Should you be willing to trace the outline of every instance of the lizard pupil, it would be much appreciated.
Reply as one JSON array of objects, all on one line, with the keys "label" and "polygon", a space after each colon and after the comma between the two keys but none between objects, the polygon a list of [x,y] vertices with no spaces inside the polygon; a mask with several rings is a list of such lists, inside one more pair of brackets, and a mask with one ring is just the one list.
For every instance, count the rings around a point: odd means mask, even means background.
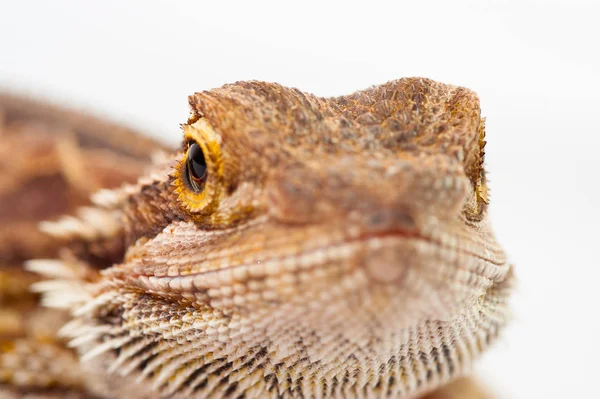
[{"label": "lizard pupil", "polygon": [[207,166],[204,154],[201,147],[195,142],[189,146],[187,161],[187,173],[189,178],[189,182],[193,190],[197,192],[201,190],[207,176]]}]

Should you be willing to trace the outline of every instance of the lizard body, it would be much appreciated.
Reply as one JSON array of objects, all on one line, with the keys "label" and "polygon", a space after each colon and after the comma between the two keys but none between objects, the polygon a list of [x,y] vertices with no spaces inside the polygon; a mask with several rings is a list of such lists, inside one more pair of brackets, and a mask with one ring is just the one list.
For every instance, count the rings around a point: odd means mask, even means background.
[{"label": "lizard body", "polygon": [[[94,194],[94,206],[74,216],[41,223],[42,238],[50,241],[47,252],[28,249],[30,257],[55,259],[29,261],[27,268],[52,278],[32,285],[50,308],[65,309],[60,336],[77,351],[72,364],[84,366],[76,381],[65,384],[59,375],[46,386],[89,397],[141,398],[368,397],[416,398],[431,393],[441,398],[465,387],[462,379],[476,358],[494,339],[508,318],[507,300],[513,280],[511,269],[493,235],[487,216],[488,194],[483,166],[485,134],[476,94],[466,89],[417,78],[394,81],[343,97],[321,98],[267,82],[240,82],[190,96],[191,117],[183,126],[184,138],[181,148],[155,164],[134,184],[149,151],[161,148],[143,138],[136,154],[124,150],[137,147],[137,135],[127,138],[118,163],[118,173],[109,173],[114,182],[130,181],[124,186]],[[7,386],[25,391],[35,386],[35,378],[15,378],[27,372],[0,358],[0,375]],[[31,219],[38,221],[78,207],[79,202]],[[3,358],[16,358],[13,340]],[[96,173],[93,158],[82,157],[90,161],[89,177]],[[75,188],[87,179],[68,179]],[[29,343],[32,338],[22,331],[17,335]]]},{"label": "lizard body", "polygon": [[39,297],[30,290],[30,286],[41,278],[23,269],[23,263],[30,258],[57,258],[65,240],[43,233],[39,228],[40,221],[56,219],[64,214],[85,214],[92,216],[89,195],[102,188],[116,188],[127,182],[134,183],[150,163],[150,154],[166,148],[146,138],[143,134],[110,122],[34,100],[3,93],[0,97],[0,347],[0,398],[89,398],[77,358],[57,337],[57,331],[68,319],[68,311],[39,307]]}]

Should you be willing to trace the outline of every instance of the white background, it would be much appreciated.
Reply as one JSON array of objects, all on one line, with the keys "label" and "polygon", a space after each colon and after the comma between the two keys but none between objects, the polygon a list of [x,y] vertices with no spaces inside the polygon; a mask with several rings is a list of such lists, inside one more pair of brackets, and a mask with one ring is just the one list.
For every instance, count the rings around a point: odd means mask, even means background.
[{"label": "white background", "polygon": [[511,2],[457,1],[379,3],[371,0],[362,4],[301,1],[296,3],[247,1],[236,4],[216,2],[84,1],[0,1],[0,85],[95,111],[149,130],[173,143],[179,142],[179,124],[187,118],[187,94],[237,80],[256,79],[275,81],[321,95],[338,95],[403,76],[423,76],[472,88],[479,93],[487,120],[488,142],[488,166],[492,192],[492,216],[497,234],[516,265],[520,283],[514,300],[515,320],[497,345],[479,363],[478,373],[504,398],[600,398],[600,326],[599,301],[600,264],[597,253],[600,223],[599,177],[600,9],[597,3],[515,1]]}]

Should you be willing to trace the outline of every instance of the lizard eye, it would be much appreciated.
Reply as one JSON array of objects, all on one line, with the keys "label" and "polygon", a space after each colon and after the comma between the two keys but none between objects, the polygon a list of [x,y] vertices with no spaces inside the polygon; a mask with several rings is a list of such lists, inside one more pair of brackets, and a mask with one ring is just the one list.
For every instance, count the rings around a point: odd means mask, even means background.
[{"label": "lizard eye", "polygon": [[184,136],[182,157],[175,167],[173,175],[174,179],[174,187],[178,202],[183,209],[198,221],[205,222],[218,206],[223,186],[223,163],[221,153],[221,137],[205,119],[201,118],[183,125]]},{"label": "lizard eye", "polygon": [[186,180],[190,187],[194,192],[199,193],[203,189],[207,176],[207,166],[205,157],[202,149],[196,142],[192,142],[189,146],[186,164]]}]

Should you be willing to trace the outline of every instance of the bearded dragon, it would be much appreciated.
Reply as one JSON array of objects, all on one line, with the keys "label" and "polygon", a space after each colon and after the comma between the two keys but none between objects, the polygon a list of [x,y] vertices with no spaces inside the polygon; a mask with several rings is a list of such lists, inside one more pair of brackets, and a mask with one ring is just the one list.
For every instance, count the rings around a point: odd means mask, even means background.
[{"label": "bearded dragon", "polygon": [[485,131],[477,94],[467,89],[417,77],[393,81],[342,97],[322,98],[269,82],[240,82],[189,96],[190,110],[179,149],[170,149],[131,130],[86,115],[11,96],[0,97],[0,305],[0,397],[17,398],[481,398],[488,397],[468,376],[474,361],[498,335],[509,318],[508,299],[514,279],[511,265],[494,237],[487,214],[489,200],[484,165]]}]

